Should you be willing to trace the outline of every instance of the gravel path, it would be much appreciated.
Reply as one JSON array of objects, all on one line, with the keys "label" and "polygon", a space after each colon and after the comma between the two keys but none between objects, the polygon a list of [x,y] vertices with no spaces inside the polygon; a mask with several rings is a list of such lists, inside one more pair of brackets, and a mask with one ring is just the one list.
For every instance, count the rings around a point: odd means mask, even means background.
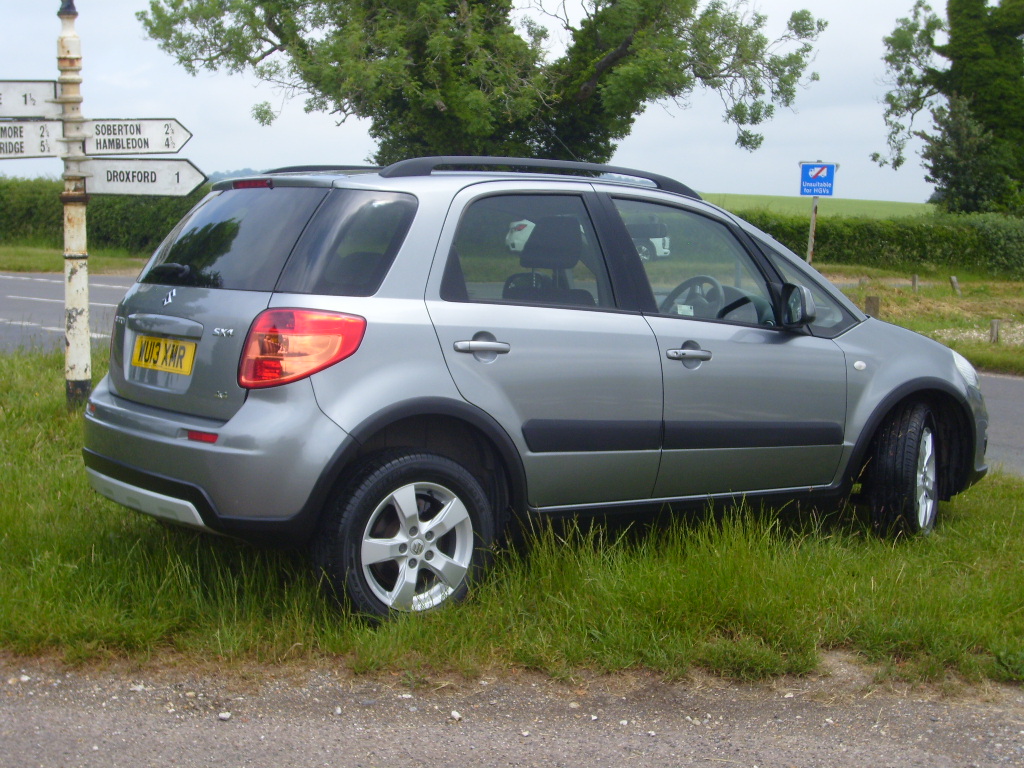
[{"label": "gravel path", "polygon": [[471,681],[410,683],[406,676],[358,677],[330,670],[266,667],[224,672],[191,669],[71,671],[53,664],[0,657],[0,766],[94,766],[106,768],[160,766],[264,766],[277,768],[316,766],[609,766],[748,766],[796,768],[977,767],[1024,765],[1024,691],[1018,686],[895,689],[871,684],[869,670],[834,654],[825,660],[826,674],[759,685],[736,684],[701,675],[673,684],[636,673],[559,682],[527,673]]}]

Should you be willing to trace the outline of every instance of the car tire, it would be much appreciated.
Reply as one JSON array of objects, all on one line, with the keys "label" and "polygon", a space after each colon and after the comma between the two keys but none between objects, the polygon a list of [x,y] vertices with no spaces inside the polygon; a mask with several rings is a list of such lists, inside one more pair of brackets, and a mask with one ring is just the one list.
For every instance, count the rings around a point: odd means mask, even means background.
[{"label": "car tire", "polygon": [[939,507],[938,465],[938,436],[932,411],[926,403],[912,402],[901,406],[888,418],[876,438],[869,467],[870,479],[869,498],[873,528],[880,534],[894,536],[902,534],[928,534],[934,527]]},{"label": "car tire", "polygon": [[394,612],[415,612],[433,609],[463,599],[471,581],[487,564],[495,538],[495,524],[490,502],[476,478],[460,464],[441,456],[418,451],[386,451],[366,460],[328,506],[313,546],[314,559],[334,597],[357,612],[383,618]]}]

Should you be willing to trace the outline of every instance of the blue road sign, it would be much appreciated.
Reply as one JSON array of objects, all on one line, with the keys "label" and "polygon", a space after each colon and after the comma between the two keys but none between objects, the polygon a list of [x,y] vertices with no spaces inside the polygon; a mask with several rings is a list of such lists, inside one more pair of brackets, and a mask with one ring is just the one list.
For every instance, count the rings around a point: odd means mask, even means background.
[{"label": "blue road sign", "polygon": [[837,168],[837,164],[819,163],[801,163],[801,177],[800,192],[801,196],[833,196],[835,173]]}]

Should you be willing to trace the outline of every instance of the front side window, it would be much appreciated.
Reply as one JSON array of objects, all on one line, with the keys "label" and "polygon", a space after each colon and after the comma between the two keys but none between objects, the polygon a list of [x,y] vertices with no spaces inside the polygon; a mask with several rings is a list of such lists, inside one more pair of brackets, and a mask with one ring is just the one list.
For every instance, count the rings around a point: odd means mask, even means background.
[{"label": "front side window", "polygon": [[442,298],[448,301],[488,302],[585,308],[615,306],[604,259],[582,197],[567,195],[499,195],[479,199],[469,206],[460,221],[442,282]]},{"label": "front side window", "polygon": [[760,240],[763,249],[774,267],[778,270],[786,282],[804,286],[810,290],[815,306],[815,318],[808,326],[814,335],[833,339],[856,324],[857,320],[833,297],[801,271],[780,253]]},{"label": "front side window", "polygon": [[766,280],[732,232],[721,222],[687,210],[633,199],[615,199],[615,204],[641,260],[660,314],[761,325],[774,325],[776,321]]}]

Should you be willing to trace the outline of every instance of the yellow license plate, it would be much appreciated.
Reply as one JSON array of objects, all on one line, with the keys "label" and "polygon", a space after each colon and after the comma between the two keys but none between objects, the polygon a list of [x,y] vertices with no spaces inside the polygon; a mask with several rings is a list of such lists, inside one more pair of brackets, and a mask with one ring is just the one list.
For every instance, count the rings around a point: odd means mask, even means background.
[{"label": "yellow license plate", "polygon": [[190,375],[193,367],[197,343],[193,342],[146,336],[137,336],[132,357],[132,365],[138,367],[184,375]]}]

